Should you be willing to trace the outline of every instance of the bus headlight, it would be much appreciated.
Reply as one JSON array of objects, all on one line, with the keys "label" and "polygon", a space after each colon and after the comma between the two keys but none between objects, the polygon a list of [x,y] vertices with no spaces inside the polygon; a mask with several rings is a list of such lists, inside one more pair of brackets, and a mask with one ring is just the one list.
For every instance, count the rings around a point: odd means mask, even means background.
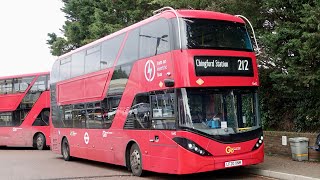
[{"label": "bus headlight", "polygon": [[260,136],[260,137],[257,141],[255,145],[252,149],[253,150],[255,150],[259,148],[263,143],[263,136]]},{"label": "bus headlight", "polygon": [[180,137],[176,137],[172,139],[174,140],[174,141],[181,146],[189,151],[190,151],[199,155],[204,156],[213,156],[210,153],[200,146],[191,140],[190,140],[186,138]]}]

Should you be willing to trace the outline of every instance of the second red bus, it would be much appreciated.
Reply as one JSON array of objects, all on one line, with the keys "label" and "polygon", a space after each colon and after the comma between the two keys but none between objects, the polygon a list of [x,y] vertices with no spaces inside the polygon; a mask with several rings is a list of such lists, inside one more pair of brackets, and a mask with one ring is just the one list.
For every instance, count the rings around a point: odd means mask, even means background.
[{"label": "second red bus", "polygon": [[49,77],[49,72],[44,72],[42,73],[38,73],[18,75],[12,76],[0,77],[0,146],[29,147],[33,147],[40,150],[47,148],[50,144],[50,128],[49,124],[50,106]]}]

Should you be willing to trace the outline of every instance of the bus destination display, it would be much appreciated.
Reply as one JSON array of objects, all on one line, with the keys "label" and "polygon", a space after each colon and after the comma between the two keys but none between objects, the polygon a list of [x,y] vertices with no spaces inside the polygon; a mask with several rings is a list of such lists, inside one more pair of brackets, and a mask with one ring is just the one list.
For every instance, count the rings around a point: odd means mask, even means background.
[{"label": "bus destination display", "polygon": [[216,56],[195,56],[194,58],[195,70],[197,76],[245,76],[252,77],[253,75],[252,59],[247,57],[236,57]]}]

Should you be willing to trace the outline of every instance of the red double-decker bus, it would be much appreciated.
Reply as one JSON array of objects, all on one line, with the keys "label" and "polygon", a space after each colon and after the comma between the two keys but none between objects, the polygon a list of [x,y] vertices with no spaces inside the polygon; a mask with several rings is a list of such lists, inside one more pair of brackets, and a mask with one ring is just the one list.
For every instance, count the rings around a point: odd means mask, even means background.
[{"label": "red double-decker bus", "polygon": [[44,73],[39,73],[19,75],[14,76],[0,77],[0,146],[30,147],[33,147],[37,149],[42,150],[50,145],[50,135],[49,137],[50,129],[49,123],[50,107],[49,77],[49,72],[42,72]]},{"label": "red double-decker bus", "polygon": [[186,174],[203,172],[238,166],[244,166],[261,163],[264,158],[262,129],[259,116],[257,88],[259,84],[256,57],[244,21],[237,16],[214,12],[195,10],[175,10],[171,8],[165,8],[158,11],[156,15],[75,50],[62,56],[54,63],[51,74],[51,117],[53,125],[51,132],[52,151],[62,154],[65,160],[76,157],[125,166],[137,176],[141,175],[144,170],[172,174]]}]

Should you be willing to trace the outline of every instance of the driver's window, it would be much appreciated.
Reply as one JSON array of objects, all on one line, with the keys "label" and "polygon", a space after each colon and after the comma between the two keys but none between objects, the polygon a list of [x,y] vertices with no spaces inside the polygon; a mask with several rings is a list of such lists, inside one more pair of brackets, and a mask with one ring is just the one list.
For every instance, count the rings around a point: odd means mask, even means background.
[{"label": "driver's window", "polygon": [[175,109],[174,111],[175,103],[175,95],[172,89],[167,91],[158,91],[151,94],[152,123],[151,128],[154,129],[175,129]]}]

